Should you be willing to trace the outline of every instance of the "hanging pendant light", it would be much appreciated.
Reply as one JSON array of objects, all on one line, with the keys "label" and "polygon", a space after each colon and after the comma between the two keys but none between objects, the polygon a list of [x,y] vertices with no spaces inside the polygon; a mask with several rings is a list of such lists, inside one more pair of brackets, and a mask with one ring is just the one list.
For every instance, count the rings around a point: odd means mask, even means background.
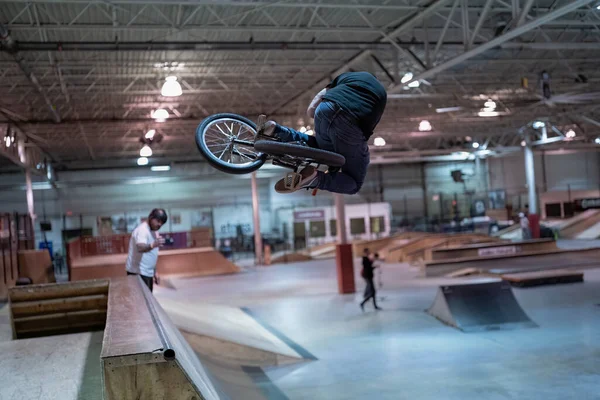
[{"label": "hanging pendant light", "polygon": [[148,158],[144,157],[140,157],[137,161],[137,163],[139,166],[143,166],[148,164],[149,162]]},{"label": "hanging pendant light", "polygon": [[164,122],[168,117],[169,119],[169,114],[167,110],[162,108],[159,108],[151,113],[151,117],[155,119],[157,123],[158,122]]},{"label": "hanging pendant light", "polygon": [[167,76],[161,90],[161,95],[167,97],[176,97],[182,95],[182,90],[181,86],[177,80],[177,76]]},{"label": "hanging pendant light", "polygon": [[144,145],[141,149],[140,152],[140,156],[143,157],[150,157],[152,154],[152,150],[148,145]]}]

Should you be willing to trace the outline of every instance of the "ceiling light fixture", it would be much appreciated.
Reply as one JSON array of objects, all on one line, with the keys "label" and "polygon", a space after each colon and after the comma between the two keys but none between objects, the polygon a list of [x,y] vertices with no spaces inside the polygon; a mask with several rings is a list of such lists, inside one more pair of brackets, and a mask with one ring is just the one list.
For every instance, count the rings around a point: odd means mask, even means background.
[{"label": "ceiling light fixture", "polygon": [[181,86],[177,80],[177,76],[167,76],[161,90],[161,95],[167,97],[177,97],[182,95],[182,90]]},{"label": "ceiling light fixture", "polygon": [[153,166],[151,167],[151,171],[156,172],[161,172],[170,171],[171,167],[168,165],[163,165],[161,166]]},{"label": "ceiling light fixture", "polygon": [[500,114],[496,111],[489,111],[483,110],[485,111],[480,111],[478,114],[479,117],[495,117],[499,115]]},{"label": "ceiling light fixture", "polygon": [[140,156],[143,157],[148,157],[152,156],[152,150],[148,145],[144,145],[141,149],[140,152]]},{"label": "ceiling light fixture", "polygon": [[480,144],[477,142],[473,142],[472,145],[472,147],[476,149],[480,147]]},{"label": "ceiling light fixture", "polygon": [[600,137],[598,137],[595,139],[595,143],[599,145],[600,145]]},{"label": "ceiling light fixture", "polygon": [[576,134],[574,130],[573,129],[569,129],[566,133],[566,138],[571,139],[576,137]]},{"label": "ceiling light fixture", "polygon": [[408,83],[408,87],[411,88],[418,88],[420,86],[420,82],[417,80],[415,81],[411,81],[413,82]]},{"label": "ceiling light fixture", "polygon": [[146,133],[144,137],[149,140],[152,140],[154,137],[156,133],[156,130],[152,129]]},{"label": "ceiling light fixture", "polygon": [[139,159],[138,157],[137,163],[139,166],[143,166],[147,165],[149,161],[148,158],[144,157],[140,157]]},{"label": "ceiling light fixture", "polygon": [[406,73],[405,73],[403,77],[401,79],[401,83],[406,83],[412,80],[413,76],[414,75],[410,72]]},{"label": "ceiling light fixture", "polygon": [[432,126],[429,121],[425,120],[422,120],[419,124],[419,128],[418,126],[419,131],[423,132],[426,131],[430,131],[432,130]]},{"label": "ceiling light fixture", "polygon": [[534,129],[539,129],[545,126],[545,123],[541,121],[535,121],[532,126],[533,126]]},{"label": "ceiling light fixture", "polygon": [[164,122],[168,117],[169,119],[169,114],[167,110],[162,108],[159,108],[151,113],[151,117],[155,119],[157,123],[158,122]]},{"label": "ceiling light fixture", "polygon": [[374,140],[374,145],[378,147],[381,147],[386,145],[386,140],[381,137],[376,137]]},{"label": "ceiling light fixture", "polygon": [[521,141],[521,146],[524,147],[527,145],[526,141],[524,140]]},{"label": "ceiling light fixture", "polygon": [[488,99],[484,104],[485,108],[490,110],[491,111],[495,110],[496,106],[496,104],[492,99]]}]

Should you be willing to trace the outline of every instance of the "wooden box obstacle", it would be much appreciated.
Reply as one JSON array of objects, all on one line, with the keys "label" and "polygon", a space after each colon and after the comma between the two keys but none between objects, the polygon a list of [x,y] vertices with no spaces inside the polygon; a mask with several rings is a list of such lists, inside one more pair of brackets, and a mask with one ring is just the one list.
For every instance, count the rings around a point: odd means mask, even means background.
[{"label": "wooden box obstacle", "polygon": [[88,281],[20,286],[9,289],[9,304],[11,323],[13,330],[13,339],[98,330],[103,329],[106,323],[108,290],[109,284],[107,280],[100,280],[96,281]]}]

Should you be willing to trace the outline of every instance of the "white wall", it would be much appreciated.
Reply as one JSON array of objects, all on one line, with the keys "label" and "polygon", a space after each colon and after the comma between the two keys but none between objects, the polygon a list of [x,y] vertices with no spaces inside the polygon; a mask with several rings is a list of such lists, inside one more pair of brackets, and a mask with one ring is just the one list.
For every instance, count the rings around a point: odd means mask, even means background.
[{"label": "white wall", "polygon": [[[600,151],[595,152],[584,152],[564,154],[547,154],[543,156],[539,152],[534,155],[536,185],[539,192],[550,191],[566,191],[570,186],[570,190],[594,190],[600,188]],[[524,154],[521,152],[511,156],[500,158],[493,158],[488,160],[489,168],[489,181],[491,189],[505,189],[511,193],[526,192],[526,184],[524,158]]]},{"label": "white wall", "polygon": [[[362,240],[373,239],[381,237],[389,236],[391,227],[391,206],[387,203],[370,203],[366,204],[345,204],[346,230],[347,239],[356,240]],[[305,226],[305,231],[308,232],[308,241],[307,246],[325,243],[336,242],[336,236],[333,236],[330,227],[330,221],[337,218],[336,208],[333,206],[323,206],[319,207],[304,207],[280,209],[277,213],[280,224],[286,223],[289,228],[289,243],[293,244],[293,223],[303,222]],[[326,237],[310,238],[310,221],[325,221],[325,225]],[[294,213],[299,212],[312,212],[310,211],[323,212],[324,218],[297,220],[294,219]],[[352,235],[350,223],[350,219],[363,219],[365,226],[365,233]],[[384,217],[384,232],[376,233],[371,232],[370,219],[377,217]]]},{"label": "white wall", "polygon": [[[201,210],[221,210],[214,221],[216,237],[221,235],[223,225],[238,223],[252,224],[250,176],[235,176],[222,173],[205,164],[178,164],[169,172],[155,173],[146,168],[58,172],[58,189],[52,189],[42,182],[35,184],[34,194],[37,213],[40,221],[45,214],[53,222],[53,231],[47,234],[54,243],[60,243],[60,232],[63,228],[62,215],[72,212],[72,217],[66,217],[66,228],[79,227],[79,214],[84,216],[84,226],[96,230],[96,216],[135,215],[145,216],[154,207],[165,207],[171,215],[180,214],[182,223],[166,227],[173,231],[185,231],[191,229],[193,215]],[[453,182],[449,171],[459,169],[467,174],[467,189],[476,192],[476,196],[485,195],[485,190],[506,189],[508,193],[507,200],[517,206],[519,195],[523,206],[527,201],[526,193],[523,154],[519,153],[511,157],[483,160],[478,167],[473,161],[446,163],[415,164],[371,165],[364,186],[359,194],[345,197],[346,204],[385,202],[390,204],[393,225],[405,217],[411,219],[423,216],[427,207],[430,218],[440,214],[440,200],[434,200],[434,196],[442,194],[445,217],[451,216],[451,202],[455,193],[459,194],[459,204],[465,203],[463,184]],[[576,154],[546,155],[543,164],[541,155],[535,154],[537,185],[541,193],[544,188],[544,171],[547,190],[553,192],[572,190],[600,190],[600,152],[585,152]],[[282,213],[293,208],[323,207],[334,206],[333,195],[320,191],[314,197],[307,190],[285,195],[274,192],[273,185],[287,170],[265,166],[258,171],[259,202],[261,206],[261,232],[266,233],[280,230],[283,222]],[[23,174],[0,174],[0,212],[27,212]],[[462,207],[461,216],[468,214],[468,207]],[[424,180],[426,185],[426,193],[422,190]],[[383,194],[379,189],[383,181]]]}]

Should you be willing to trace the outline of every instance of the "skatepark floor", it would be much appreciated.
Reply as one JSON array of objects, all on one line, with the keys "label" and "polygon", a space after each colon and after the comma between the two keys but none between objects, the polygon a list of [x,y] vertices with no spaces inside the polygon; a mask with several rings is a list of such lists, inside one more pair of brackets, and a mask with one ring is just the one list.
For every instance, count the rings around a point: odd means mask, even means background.
[{"label": "skatepark floor", "polygon": [[[338,296],[334,260],[321,260],[293,264],[248,268],[242,274],[173,281],[177,290],[158,288],[154,294],[159,298],[185,299],[189,304],[211,303],[250,308],[253,314],[314,355],[318,360],[289,366],[267,369],[266,375],[284,396],[290,399],[512,399],[600,399],[600,347],[597,340],[600,327],[600,269],[585,270],[585,283],[514,289],[515,296],[527,314],[540,327],[517,330],[465,333],[443,324],[423,311],[434,301],[438,285],[451,281],[445,278],[427,279],[419,278],[417,269],[404,264],[384,264],[382,280],[384,285],[378,292],[380,312],[373,311],[372,303],[366,305],[364,314],[358,306],[365,285],[358,275],[358,259],[355,263],[357,291],[354,295]],[[581,246],[571,243],[563,247]]]},{"label": "skatepark floor", "polygon": [[[334,259],[264,267],[247,267],[240,274],[188,279],[173,279],[175,290],[156,286],[154,293],[157,298],[185,301],[188,306],[216,304],[247,308],[254,316],[312,354],[317,360],[264,369],[264,375],[278,390],[269,389],[268,399],[467,399],[533,399],[600,399],[600,346],[597,341],[600,330],[600,269],[585,269],[585,282],[513,290],[521,306],[538,327],[528,329],[465,333],[443,324],[423,311],[434,302],[438,285],[458,281],[445,278],[420,278],[418,269],[405,264],[384,264],[382,271],[383,288],[378,290],[379,305],[384,309],[376,313],[371,303],[366,305],[364,314],[358,307],[365,286],[359,275],[359,260],[355,261],[357,292],[351,295],[338,295]],[[0,399],[30,399],[93,400],[102,398],[99,356],[103,332],[96,332],[12,341],[6,305],[0,305],[0,349],[3,355],[0,365]],[[560,241],[559,248],[577,248],[598,245],[598,241]]]}]

